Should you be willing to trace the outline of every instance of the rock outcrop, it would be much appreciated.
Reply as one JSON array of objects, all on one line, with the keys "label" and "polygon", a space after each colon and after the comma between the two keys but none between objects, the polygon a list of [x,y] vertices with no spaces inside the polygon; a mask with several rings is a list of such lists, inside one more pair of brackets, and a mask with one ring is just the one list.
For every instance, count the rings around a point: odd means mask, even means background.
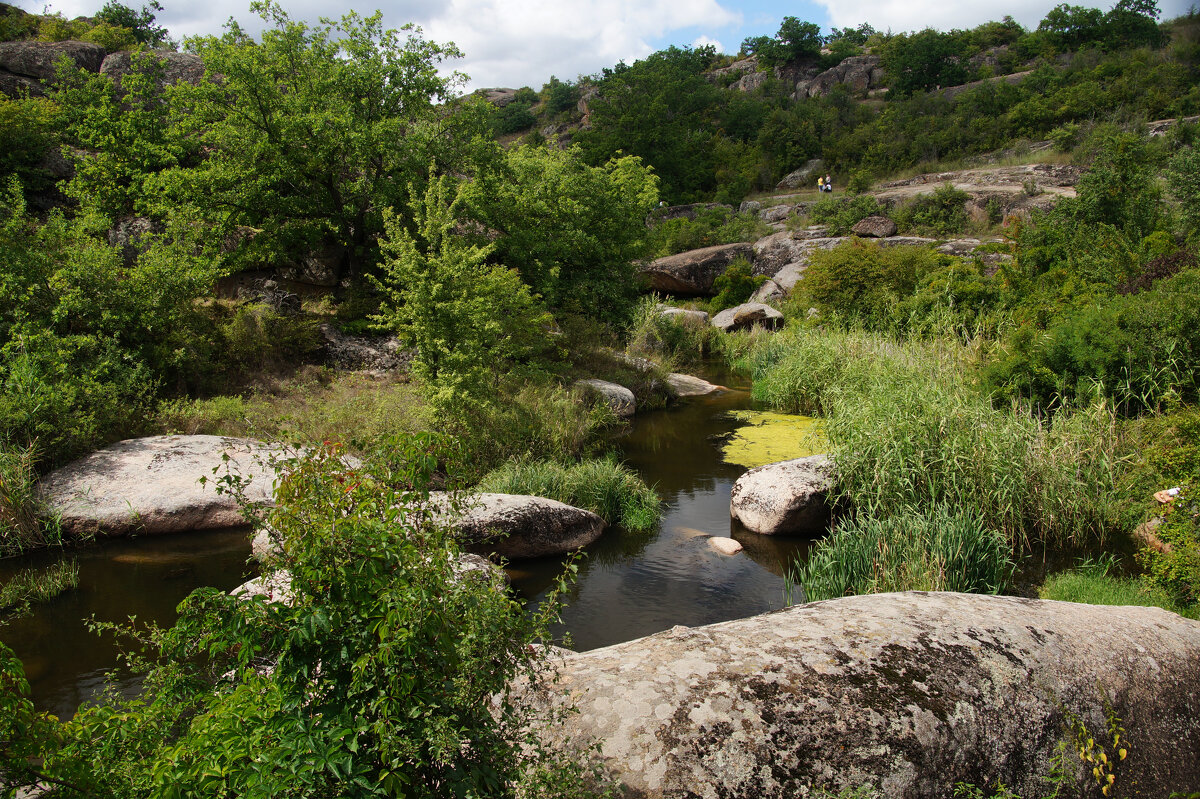
[{"label": "rock outcrop", "polygon": [[353,371],[365,371],[376,374],[407,369],[415,356],[413,348],[405,348],[397,336],[391,335],[374,337],[354,336],[343,333],[333,326],[327,324],[321,326],[320,331],[322,336],[326,361],[335,368]]},{"label": "rock outcrop", "polygon": [[831,507],[828,496],[834,485],[834,470],[832,461],[824,454],[764,465],[750,470],[740,477],[731,488],[730,515],[752,532],[766,535],[785,534],[800,534],[819,535],[825,532],[830,517]]},{"label": "rock outcrop", "polygon": [[253,502],[270,502],[275,474],[267,462],[271,456],[282,454],[279,447],[248,439],[202,435],[190,436],[160,436],[122,441],[90,454],[45,476],[39,486],[39,493],[54,513],[60,514],[64,531],[70,536],[99,535],[154,534],[236,526],[245,523],[233,496],[216,493],[216,480],[228,472],[250,479],[244,494]]},{"label": "rock outcrop", "polygon": [[612,410],[617,417],[624,419],[632,418],[636,413],[636,399],[632,391],[621,385],[607,381],[596,379],[577,380],[575,385],[585,391],[597,394]]},{"label": "rock outcrop", "polygon": [[[509,559],[519,559],[561,555],[592,543],[602,534],[605,524],[596,514],[554,500],[530,496],[489,493],[481,493],[464,499],[464,506],[449,515],[447,521],[452,526],[461,545],[469,551],[484,555],[496,555]],[[445,495],[433,494],[430,499],[448,509],[448,501]]]},{"label": "rock outcrop", "polygon": [[776,188],[782,190],[791,189],[806,188],[815,183],[818,173],[824,171],[824,162],[820,159],[811,159],[799,168],[793,171],[780,180]]},{"label": "rock outcrop", "polygon": [[709,314],[704,311],[673,307],[660,304],[658,308],[660,316],[683,323],[698,324],[708,324],[710,320]]},{"label": "rock outcrop", "polygon": [[882,238],[893,236],[898,232],[897,224],[892,220],[886,217],[877,215],[867,217],[859,221],[852,227],[852,231],[855,235],[863,237]]},{"label": "rock outcrop", "polygon": [[714,246],[663,257],[641,267],[639,271],[646,278],[648,290],[690,296],[712,295],[714,282],[734,260],[740,257],[752,260],[754,256],[753,244],[748,243],[734,243]]},{"label": "rock outcrop", "polygon": [[[202,59],[197,55],[166,50],[155,50],[147,52],[146,56],[156,58],[162,71],[157,77],[159,87],[176,84],[180,81],[194,85],[198,85],[204,77],[204,65]],[[123,77],[133,71],[134,53],[124,51],[110,54],[105,57],[99,68],[99,72],[109,76],[119,88]]]},{"label": "rock outcrop", "polygon": [[763,303],[752,302],[742,304],[722,311],[712,318],[712,325],[727,333],[736,331],[749,329],[756,326],[775,331],[784,325],[784,315],[776,309]]},{"label": "rock outcrop", "polygon": [[[901,593],[836,599],[695,629],[681,627],[627,643],[564,656],[540,698],[554,707],[574,706],[561,731],[547,734],[553,744],[565,737],[600,741],[601,766],[616,778],[629,796],[751,799],[810,796],[868,785],[891,799],[940,799],[952,797],[957,781],[990,788],[1000,782],[1020,796],[1043,796],[1050,763],[1072,717],[1082,721],[1115,766],[1118,794],[1163,797],[1183,786],[1200,786],[1200,624],[1157,608],[1092,606],[1029,599],[958,594]],[[1123,762],[1107,736],[1106,701],[1122,725]],[[1068,765],[1095,788],[1089,766],[1081,767],[1072,746]]]},{"label": "rock outcrop", "polygon": [[0,42],[0,71],[39,81],[52,82],[56,77],[57,62],[64,57],[72,65],[87,72],[98,73],[107,52],[101,45],[79,41],[47,42],[31,41]]},{"label": "rock outcrop", "polygon": [[880,57],[875,55],[864,55],[846,58],[839,64],[808,80],[801,80],[796,83],[793,99],[799,100],[827,96],[836,86],[845,85],[854,94],[863,94],[869,90],[882,87],[885,79],[884,72],[880,66]]}]

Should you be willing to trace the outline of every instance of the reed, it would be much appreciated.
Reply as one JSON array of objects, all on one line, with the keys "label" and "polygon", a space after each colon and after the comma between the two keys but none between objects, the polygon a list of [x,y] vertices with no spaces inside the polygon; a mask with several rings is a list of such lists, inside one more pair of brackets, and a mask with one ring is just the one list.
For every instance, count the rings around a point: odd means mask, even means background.
[{"label": "reed", "polygon": [[37,492],[36,451],[35,444],[22,448],[10,446],[0,442],[0,557],[16,554],[25,550],[40,548],[61,542],[61,528]]},{"label": "reed", "polygon": [[18,572],[0,586],[0,613],[21,612],[32,604],[44,602],[78,586],[79,567],[77,561],[73,560],[62,561],[43,569],[25,569]]},{"label": "reed", "polygon": [[477,487],[479,491],[532,495],[552,499],[596,513],[608,524],[620,526],[633,532],[646,532],[658,523],[660,507],[659,497],[634,472],[610,455],[567,465],[553,461],[510,461],[484,477]]}]

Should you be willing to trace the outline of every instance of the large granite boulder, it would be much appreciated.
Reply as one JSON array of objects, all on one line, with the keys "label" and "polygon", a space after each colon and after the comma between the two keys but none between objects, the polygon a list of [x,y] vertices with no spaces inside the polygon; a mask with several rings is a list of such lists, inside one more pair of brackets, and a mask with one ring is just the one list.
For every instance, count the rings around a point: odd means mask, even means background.
[{"label": "large granite boulder", "polygon": [[733,261],[741,256],[753,262],[754,250],[752,243],[735,243],[714,246],[663,257],[643,266],[639,270],[647,280],[647,288],[652,291],[686,295],[713,295],[713,283]]},{"label": "large granite boulder", "polygon": [[445,494],[431,495],[432,501],[441,506],[461,545],[470,552],[487,555],[496,555],[509,559],[519,559],[561,555],[588,545],[602,534],[605,524],[598,515],[554,500],[531,496],[490,493],[483,493],[464,498],[461,507],[452,509]]},{"label": "large granite boulder", "polygon": [[802,166],[787,175],[779,181],[776,188],[780,190],[804,188],[809,188],[810,184],[815,185],[816,178],[819,172],[824,171],[824,162],[820,159],[811,159]]},{"label": "large granite boulder", "polygon": [[[154,50],[146,53],[144,57],[157,59],[161,67],[161,73],[158,77],[158,86],[173,85],[181,81],[193,85],[198,85],[204,77],[204,65],[202,59],[197,55],[166,50]],[[108,75],[119,88],[123,77],[133,71],[134,53],[123,51],[107,55],[99,67],[99,73]]]},{"label": "large granite boulder", "polygon": [[791,231],[782,231],[763,237],[754,243],[754,273],[772,278],[783,266],[805,257],[812,247],[808,240],[796,238]]},{"label": "large granite boulder", "polygon": [[611,409],[618,418],[627,419],[633,417],[636,412],[636,398],[631,390],[618,384],[598,379],[585,379],[577,381],[574,385],[584,391],[598,395]]},{"label": "large granite boulder", "polygon": [[[1103,607],[1008,597],[913,592],[836,599],[695,629],[680,627],[642,639],[563,657],[541,700],[557,708],[575,707],[560,731],[545,734],[553,744],[565,737],[600,742],[601,765],[633,796],[755,799],[828,795],[867,784],[889,799],[939,799],[951,797],[959,781],[990,789],[1001,783],[1020,796],[1041,797],[1059,742],[1068,741],[1068,766],[1099,797],[1089,764],[1080,764],[1068,725],[1077,717],[1115,764],[1116,794],[1160,797],[1200,785],[1200,624],[1157,608]],[[1122,726],[1123,761],[1107,732],[1106,701]],[[1072,786],[1067,795],[1086,795]]]},{"label": "large granite boulder", "polygon": [[766,535],[785,534],[823,534],[830,517],[831,507],[828,496],[834,485],[834,470],[832,461],[826,455],[814,455],[765,465],[749,470],[734,483],[731,492],[730,515],[752,532]]},{"label": "large granite boulder", "polygon": [[282,452],[279,447],[254,440],[206,435],[188,436],[160,436],[122,441],[90,454],[47,475],[40,481],[39,492],[54,513],[60,514],[64,530],[69,536],[96,535],[154,534],[236,526],[245,523],[237,503],[230,494],[217,494],[216,480],[229,472],[250,479],[244,494],[252,502],[271,502],[274,472],[267,461]]},{"label": "large granite boulder", "polygon": [[57,62],[65,57],[70,64],[85,71],[95,73],[99,71],[106,53],[104,48],[96,44],[78,41],[49,42],[31,41],[0,42],[0,70],[35,80],[51,82],[56,78]]},{"label": "large granite boulder", "polygon": [[898,229],[896,223],[887,217],[875,215],[867,217],[861,220],[852,227],[852,232],[857,236],[877,238],[884,238],[895,235]]},{"label": "large granite boulder", "polygon": [[710,317],[708,313],[704,311],[674,307],[661,304],[657,306],[659,316],[684,324],[707,325],[710,321]]},{"label": "large granite boulder", "polygon": [[724,390],[724,387],[717,385],[698,377],[680,373],[671,373],[667,375],[666,381],[672,392],[678,397],[703,396]]},{"label": "large granite boulder", "polygon": [[746,303],[721,311],[712,318],[711,324],[727,333],[742,330],[746,330],[756,326],[775,331],[784,325],[784,316],[780,311],[766,304],[757,302]]}]

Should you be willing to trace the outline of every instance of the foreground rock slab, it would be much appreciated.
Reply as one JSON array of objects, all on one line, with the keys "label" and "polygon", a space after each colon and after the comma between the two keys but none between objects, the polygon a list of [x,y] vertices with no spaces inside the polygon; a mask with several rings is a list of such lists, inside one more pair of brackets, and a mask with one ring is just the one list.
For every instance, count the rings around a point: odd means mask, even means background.
[{"label": "foreground rock slab", "polygon": [[827,497],[834,484],[833,462],[826,455],[815,455],[761,466],[749,470],[737,480],[731,490],[730,514],[749,530],[764,535],[787,534],[821,534],[825,529],[832,511]]},{"label": "foreground rock slab", "polygon": [[1048,601],[956,594],[901,593],[838,599],[696,629],[680,628],[619,645],[565,656],[541,700],[559,708],[574,704],[579,712],[566,714],[563,735],[601,742],[602,766],[625,787],[625,796],[725,799],[810,796],[868,784],[892,799],[952,797],[956,781],[992,787],[1001,781],[1019,796],[1043,796],[1052,758],[1072,713],[1104,745],[1106,700],[1121,721],[1128,758],[1115,766],[1118,793],[1165,797],[1180,786],[1200,786],[1200,624],[1156,608],[1102,607]]},{"label": "foreground rock slab", "polygon": [[[595,541],[601,534],[605,526],[603,520],[594,513],[553,500],[532,496],[489,493],[481,493],[464,499],[463,507],[448,520],[463,548],[475,553],[496,555],[509,559],[520,559],[559,555],[578,549]],[[434,494],[430,498],[444,507],[449,503],[444,494]]]},{"label": "foreground rock slab", "polygon": [[280,448],[256,440],[216,436],[199,435],[191,436],[161,436],[120,441],[48,474],[39,484],[40,495],[61,518],[64,530],[69,536],[96,535],[156,534],[237,526],[245,523],[233,496],[216,492],[215,481],[227,471],[249,479],[245,496],[254,503],[271,501],[274,472],[266,462],[271,456],[281,454]]}]

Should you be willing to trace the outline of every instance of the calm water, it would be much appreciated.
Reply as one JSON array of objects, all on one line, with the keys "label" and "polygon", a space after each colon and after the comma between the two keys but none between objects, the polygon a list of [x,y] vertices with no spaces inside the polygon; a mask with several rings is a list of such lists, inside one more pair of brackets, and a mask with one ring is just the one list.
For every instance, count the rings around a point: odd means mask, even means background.
[{"label": "calm water", "polygon": [[[610,528],[587,552],[587,558],[580,564],[578,580],[569,593],[558,634],[570,633],[573,649],[585,650],[622,642],[680,625],[697,626],[756,614],[783,607],[783,572],[792,559],[803,558],[809,543],[805,539],[762,536],[746,531],[730,519],[729,510],[730,492],[734,481],[747,470],[721,461],[721,443],[741,424],[728,412],[753,407],[747,387],[738,387],[727,373],[707,373],[706,378],[735,389],[712,396],[688,399],[666,410],[639,415],[621,446],[626,462],[657,490],[665,506],[659,530],[645,536]],[[526,597],[541,599],[561,567],[557,560],[519,563],[510,573],[514,587]],[[730,557],[711,551],[705,539],[709,536],[734,537],[745,546],[743,553]]]},{"label": "calm water", "polygon": [[[620,444],[625,460],[656,488],[665,505],[660,528],[642,536],[611,528],[586,552],[556,635],[570,634],[573,648],[584,650],[629,640],[678,625],[696,626],[760,613],[783,607],[783,570],[792,560],[803,557],[809,543],[802,539],[758,536],[735,525],[729,517],[730,489],[745,468],[721,462],[721,443],[742,424],[728,413],[753,407],[746,385],[738,387],[729,373],[709,372],[704,377],[733,387],[732,391],[683,401],[669,409],[640,415]],[[176,619],[175,606],[198,585],[229,590],[253,576],[245,529],[110,541],[71,552],[80,564],[80,587],[1,627],[0,637],[23,660],[37,706],[66,718],[104,687],[104,674],[119,663],[111,634],[101,638],[88,630],[86,619],[123,622],[130,616],[168,626]],[[541,598],[563,567],[559,559],[520,562],[510,572],[515,590],[532,601]],[[41,553],[34,556],[0,562],[0,580],[19,568],[47,565],[61,553]],[[706,544],[707,536],[733,536],[746,548],[733,557],[717,554]],[[127,691],[137,688],[128,678],[117,686]]]}]

